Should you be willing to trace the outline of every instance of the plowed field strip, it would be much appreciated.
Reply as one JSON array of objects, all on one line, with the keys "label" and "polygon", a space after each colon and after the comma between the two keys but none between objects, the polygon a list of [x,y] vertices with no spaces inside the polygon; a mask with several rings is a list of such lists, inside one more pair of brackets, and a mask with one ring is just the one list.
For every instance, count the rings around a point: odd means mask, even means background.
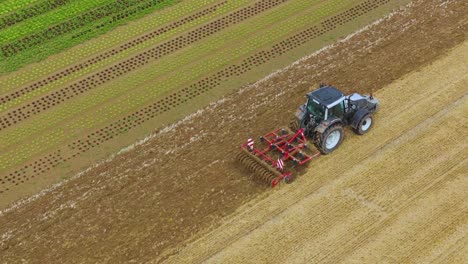
[{"label": "plowed field strip", "polygon": [[[459,176],[460,169],[466,167],[465,158],[468,150],[465,143],[450,141],[435,148],[430,147],[433,142],[440,142],[447,138],[457,138],[458,132],[462,130],[466,121],[463,115],[467,106],[466,86],[468,82],[467,66],[463,56],[468,52],[468,44],[466,43],[453,51],[445,58],[437,62],[418,73],[412,74],[379,92],[377,96],[382,102],[382,110],[377,115],[376,125],[371,133],[366,135],[365,145],[362,137],[348,137],[345,144],[333,156],[320,158],[308,177],[301,177],[294,185],[286,186],[272,194],[266,199],[257,201],[254,206],[246,207],[222,226],[193,244],[168,260],[169,263],[178,263],[186,261],[197,262],[208,259],[213,262],[233,263],[244,262],[281,262],[288,254],[292,254],[286,262],[321,260],[332,263],[348,256],[358,246],[381,232],[384,227],[400,217],[403,212],[413,212],[418,203],[434,193],[445,192],[441,197],[451,199],[446,191],[458,193],[458,198],[454,199],[455,207],[440,210],[452,210],[450,214],[461,220],[462,215],[455,209],[466,197],[463,186],[458,183],[458,189],[444,187]],[[315,214],[327,215],[328,208],[334,206],[333,202],[324,203],[322,208],[308,214],[303,210],[331,192],[337,194],[336,203],[340,203],[342,199],[350,200],[348,195],[337,195],[347,189],[360,187],[376,177],[393,179],[373,184],[379,187],[368,190],[358,191],[365,201],[353,200],[361,205],[342,225],[324,229],[322,239],[308,235],[307,228],[314,225],[309,223],[309,218],[317,219]],[[448,149],[451,153],[438,162],[444,166],[433,170],[427,170],[419,176],[414,168],[423,168],[431,164],[431,157],[436,158],[437,154]],[[368,204],[383,205],[388,215],[371,208]],[[413,174],[422,179],[426,177],[433,180],[420,182],[408,180]],[[428,95],[432,100],[431,109],[427,108],[428,102],[417,97]],[[283,227],[286,222],[291,233],[281,235]],[[363,213],[370,210],[375,212],[373,217],[366,218]],[[427,120],[435,117],[443,121],[430,124]],[[404,257],[404,252],[396,251],[392,257]],[[326,225],[322,222],[316,220],[314,229]],[[318,189],[317,185],[326,180],[330,183]],[[432,234],[428,232],[419,239],[423,241]],[[400,200],[395,204],[386,202],[395,198]],[[440,230],[445,227],[436,222],[432,222]],[[298,254],[294,254],[299,243],[302,248]],[[343,167],[332,166],[339,160]],[[424,152],[426,156],[420,157],[417,151]],[[399,105],[399,109],[391,108],[394,104]],[[421,82],[431,82],[425,87]],[[450,200],[444,200],[440,203],[450,203]],[[394,155],[399,151],[405,155]],[[452,75],[456,81],[449,81]],[[415,99],[406,94],[414,94]],[[296,245],[290,241],[300,241]],[[399,134],[409,132],[407,136]],[[353,153],[351,160],[348,153]],[[440,86],[445,88],[441,93]],[[449,218],[446,223],[452,223]],[[393,124],[400,124],[397,128]]]}]

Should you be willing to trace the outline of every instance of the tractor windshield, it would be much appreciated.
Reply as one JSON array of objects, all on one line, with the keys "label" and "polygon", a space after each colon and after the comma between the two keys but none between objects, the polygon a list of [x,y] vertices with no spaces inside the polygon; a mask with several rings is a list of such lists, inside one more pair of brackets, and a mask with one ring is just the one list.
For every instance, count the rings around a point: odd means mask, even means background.
[{"label": "tractor windshield", "polygon": [[320,104],[314,100],[313,99],[309,99],[307,107],[310,113],[314,114],[313,115],[322,119],[324,118],[325,111],[325,107]]}]

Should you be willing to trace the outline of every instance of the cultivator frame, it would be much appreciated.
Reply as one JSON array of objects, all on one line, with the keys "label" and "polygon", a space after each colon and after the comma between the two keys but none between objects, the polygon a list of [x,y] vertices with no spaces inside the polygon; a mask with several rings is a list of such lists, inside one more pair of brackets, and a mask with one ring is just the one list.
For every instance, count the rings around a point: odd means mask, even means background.
[{"label": "cultivator frame", "polygon": [[320,151],[313,154],[307,154],[305,150],[308,149],[307,140],[304,134],[304,129],[300,128],[296,133],[292,132],[288,129],[278,129],[266,134],[260,138],[261,143],[265,146],[263,149],[256,147],[254,142],[251,138],[246,143],[241,146],[241,152],[238,159],[249,169],[255,173],[255,178],[267,183],[274,188],[282,179],[287,183],[293,182],[294,177],[293,172],[284,170],[287,164],[292,162],[295,166],[302,166],[314,158],[320,156]]}]

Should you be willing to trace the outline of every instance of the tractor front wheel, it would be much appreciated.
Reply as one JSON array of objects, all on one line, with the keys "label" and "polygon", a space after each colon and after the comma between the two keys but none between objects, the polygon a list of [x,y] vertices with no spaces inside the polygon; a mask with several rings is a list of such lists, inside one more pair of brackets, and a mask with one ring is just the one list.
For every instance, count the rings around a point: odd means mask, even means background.
[{"label": "tractor front wheel", "polygon": [[344,130],[342,124],[336,124],[331,126],[324,131],[324,133],[319,133],[316,135],[315,142],[314,142],[316,147],[321,153],[325,155],[329,154],[339,147],[341,144],[344,138]]}]

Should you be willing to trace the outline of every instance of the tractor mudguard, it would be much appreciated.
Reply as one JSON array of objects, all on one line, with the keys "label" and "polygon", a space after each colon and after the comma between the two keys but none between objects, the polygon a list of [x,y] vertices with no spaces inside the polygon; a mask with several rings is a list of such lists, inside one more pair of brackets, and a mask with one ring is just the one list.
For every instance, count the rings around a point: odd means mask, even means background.
[{"label": "tractor mudguard", "polygon": [[320,133],[326,132],[325,131],[326,129],[332,125],[336,124],[337,123],[342,123],[342,120],[339,118],[335,118],[326,121],[322,121],[322,123],[316,127],[314,131]]},{"label": "tractor mudguard", "polygon": [[355,129],[356,129],[359,124],[360,120],[365,116],[370,113],[369,110],[365,109],[359,109],[355,114],[353,117],[351,124],[351,127]]}]

